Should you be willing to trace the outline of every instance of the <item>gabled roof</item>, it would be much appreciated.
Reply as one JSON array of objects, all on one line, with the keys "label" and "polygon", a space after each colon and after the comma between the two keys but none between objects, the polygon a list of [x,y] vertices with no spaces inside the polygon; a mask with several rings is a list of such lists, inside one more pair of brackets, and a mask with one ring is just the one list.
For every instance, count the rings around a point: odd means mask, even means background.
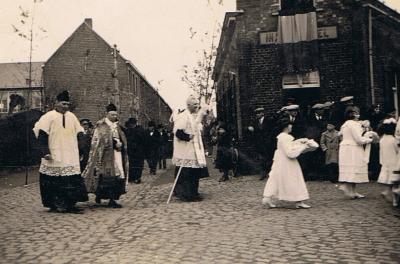
[{"label": "gabled roof", "polygon": [[[29,86],[28,79],[29,81],[29,62],[19,62],[17,63],[0,63],[0,89],[9,88],[28,88]],[[31,87],[42,87],[42,72],[43,74],[42,66],[45,62],[32,62],[32,82]]]},{"label": "gabled roof", "polygon": [[[72,38],[77,31],[82,27],[86,27],[101,41],[112,50],[114,47],[111,45],[102,37],[94,30],[91,24],[91,19],[88,20],[90,20],[90,24],[86,23],[87,19],[85,19],[85,21],[71,34],[55,52],[49,58],[46,62],[46,63],[52,59],[57,53],[60,48]],[[125,59],[118,51],[118,57],[125,61],[127,65],[128,65],[149,85],[167,106],[171,109],[169,105],[158,92],[154,87],[147,79],[130,60]]]}]

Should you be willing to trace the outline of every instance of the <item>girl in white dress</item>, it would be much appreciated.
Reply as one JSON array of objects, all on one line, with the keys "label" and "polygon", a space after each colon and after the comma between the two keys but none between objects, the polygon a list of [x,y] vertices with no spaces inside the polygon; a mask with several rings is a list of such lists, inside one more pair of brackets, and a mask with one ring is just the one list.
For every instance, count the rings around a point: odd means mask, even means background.
[{"label": "girl in white dress", "polygon": [[318,145],[315,141],[304,138],[305,139],[294,140],[293,136],[289,134],[292,130],[292,126],[289,119],[281,119],[278,125],[282,132],[277,137],[277,148],[274,155],[273,164],[264,191],[262,203],[272,208],[276,208],[275,199],[282,201],[296,202],[296,208],[309,208],[312,207],[302,202],[309,199],[309,195],[297,157],[302,153],[316,149]]},{"label": "girl in white dress", "polygon": [[363,137],[363,130],[361,122],[359,121],[360,113],[359,109],[356,106],[345,111],[347,120],[342,126],[340,132],[343,137],[339,147],[339,181],[341,184],[340,189],[348,196],[352,198],[365,198],[365,196],[356,192],[356,183],[364,183],[368,182],[368,167],[369,155],[364,151],[364,146],[372,142],[372,137],[377,134],[373,132],[366,132]]},{"label": "girl in white dress", "polygon": [[381,194],[387,199],[392,201],[393,206],[397,206],[397,198],[395,194],[392,190],[396,182],[400,181],[400,175],[393,173],[397,168],[399,148],[398,141],[394,136],[396,125],[396,120],[393,118],[389,118],[384,120],[381,129],[383,135],[380,141],[380,164],[382,165],[380,174],[377,182],[386,185],[386,190]]}]

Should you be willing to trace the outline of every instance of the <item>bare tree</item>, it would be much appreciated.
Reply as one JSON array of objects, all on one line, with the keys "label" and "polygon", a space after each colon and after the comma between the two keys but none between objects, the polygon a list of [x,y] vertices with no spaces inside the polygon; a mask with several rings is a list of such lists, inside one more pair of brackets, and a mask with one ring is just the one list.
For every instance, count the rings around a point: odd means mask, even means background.
[{"label": "bare tree", "polygon": [[[199,54],[199,58],[194,66],[183,65],[182,70],[182,75],[181,80],[187,84],[189,88],[199,95],[200,100],[203,100],[207,103],[209,103],[214,92],[213,85],[212,76],[212,72],[215,60],[216,54],[216,42],[217,34],[220,31],[219,26],[213,33],[211,37],[211,42],[208,47],[201,50],[196,51],[197,54]],[[190,38],[192,39],[198,33],[191,28],[190,28]],[[204,42],[204,38],[208,38],[209,32],[205,32],[200,41]]]},{"label": "bare tree", "polygon": [[[27,98],[25,106],[29,110],[31,106],[31,102],[32,74],[32,56],[34,49],[33,45],[34,41],[34,37],[37,37],[38,35],[35,30],[37,30],[43,33],[47,32],[43,27],[39,26],[35,27],[35,12],[38,4],[42,3],[45,0],[33,0],[32,5],[31,12],[27,9],[19,6],[20,14],[18,18],[19,20],[17,24],[11,24],[14,33],[18,35],[19,37],[28,41],[29,43],[29,70],[28,68],[29,77],[28,81],[29,89],[27,94]],[[10,108],[11,106],[15,107],[15,101],[12,105],[10,102]],[[9,112],[12,113],[13,109],[9,109]]]}]

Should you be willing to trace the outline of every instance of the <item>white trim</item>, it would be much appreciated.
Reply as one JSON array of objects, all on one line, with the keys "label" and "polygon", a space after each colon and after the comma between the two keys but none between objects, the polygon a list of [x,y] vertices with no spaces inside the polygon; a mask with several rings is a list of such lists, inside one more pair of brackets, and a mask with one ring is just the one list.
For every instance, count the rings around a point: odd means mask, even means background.
[{"label": "white trim", "polygon": [[311,73],[315,73],[316,76],[314,77],[317,77],[317,82],[313,83],[307,83],[303,84],[303,76],[305,76],[305,74],[296,74],[297,78],[298,82],[297,84],[285,84],[284,81],[285,76],[289,76],[290,75],[294,76],[295,74],[287,74],[283,76],[282,77],[282,88],[285,89],[307,88],[316,88],[320,87],[320,78],[319,71],[315,71]]}]

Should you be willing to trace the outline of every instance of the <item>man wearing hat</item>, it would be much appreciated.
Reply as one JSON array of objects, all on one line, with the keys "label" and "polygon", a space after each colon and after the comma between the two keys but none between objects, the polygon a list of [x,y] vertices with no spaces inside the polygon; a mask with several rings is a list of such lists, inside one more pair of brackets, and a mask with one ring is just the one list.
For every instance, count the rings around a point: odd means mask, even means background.
[{"label": "man wearing hat", "polygon": [[276,149],[272,143],[271,133],[273,128],[271,121],[265,117],[264,108],[261,107],[254,110],[256,117],[255,124],[249,127],[249,131],[251,132],[252,138],[252,142],[258,157],[257,158],[260,163],[260,180],[266,179],[267,174],[271,167],[272,163],[273,153]]},{"label": "man wearing hat", "polygon": [[157,164],[159,159],[159,153],[161,141],[161,137],[159,132],[155,128],[155,122],[149,120],[148,124],[148,128],[146,131],[146,144],[147,162],[150,170],[150,174],[155,175],[156,175],[157,168]]},{"label": "man wearing hat", "polygon": [[129,159],[129,177],[128,181],[133,182],[137,184],[141,183],[141,178],[144,165],[145,154],[146,148],[146,132],[141,126],[137,124],[136,118],[130,118],[125,122],[127,143],[127,148]]},{"label": "man wearing hat", "polygon": [[83,174],[88,192],[96,194],[96,202],[101,204],[101,199],[109,199],[108,206],[114,208],[123,207],[116,202],[126,191],[126,182],[128,175],[129,165],[128,167],[127,141],[124,133],[118,122],[118,113],[115,104],[109,104],[106,109],[106,117],[98,121],[93,136],[92,143],[87,166]]},{"label": "man wearing hat", "polygon": [[73,213],[79,213],[81,210],[75,207],[75,203],[89,200],[81,174],[79,158],[78,139],[83,134],[83,129],[75,115],[69,111],[70,99],[68,91],[64,91],[56,96],[55,110],[50,111],[43,115],[34,126],[33,130],[39,141],[42,154],[41,164],[39,169],[40,177],[40,189],[43,206],[50,208],[50,211]]}]

